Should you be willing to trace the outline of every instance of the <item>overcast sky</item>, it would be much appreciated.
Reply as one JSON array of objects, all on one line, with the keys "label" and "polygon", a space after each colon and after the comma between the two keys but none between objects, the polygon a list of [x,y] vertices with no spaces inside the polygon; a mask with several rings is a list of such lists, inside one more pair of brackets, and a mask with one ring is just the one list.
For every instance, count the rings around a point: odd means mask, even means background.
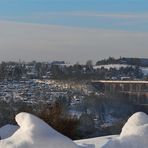
[{"label": "overcast sky", "polygon": [[41,61],[64,60],[68,62],[74,63],[78,61],[82,63],[90,59],[94,61],[111,56],[118,57],[122,56],[135,57],[147,57],[148,53],[148,0],[126,0],[122,1],[116,0],[0,0],[0,61],[6,61],[11,60],[15,61],[22,60],[28,61],[37,60]]}]

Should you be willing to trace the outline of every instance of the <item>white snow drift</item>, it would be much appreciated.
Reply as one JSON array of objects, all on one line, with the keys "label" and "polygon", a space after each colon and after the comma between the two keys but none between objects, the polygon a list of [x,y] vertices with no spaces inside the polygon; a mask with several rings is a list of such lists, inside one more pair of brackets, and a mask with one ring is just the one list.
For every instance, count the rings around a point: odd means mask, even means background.
[{"label": "white snow drift", "polygon": [[66,137],[60,134],[50,127],[44,122],[38,118],[33,115],[26,113],[21,113],[16,116],[16,120],[18,124],[20,127],[10,138],[3,140],[0,141],[0,148],[48,148],[78,148],[76,144],[72,141]]},{"label": "white snow drift", "polygon": [[137,113],[136,113],[130,118],[129,119],[123,128],[121,133],[119,137],[120,138],[113,139],[115,140],[111,140],[102,148],[148,148],[148,117],[145,113],[139,112]]},{"label": "white snow drift", "polygon": [[[123,128],[121,133],[119,137],[117,136],[113,136],[101,137],[90,139],[76,141],[74,142],[68,138],[60,134],[53,129],[44,122],[38,118],[33,115],[26,113],[21,113],[16,116],[16,120],[17,122],[20,127],[12,136],[6,139],[0,141],[0,148],[81,148],[79,147],[88,148],[148,148],[148,116],[144,113],[141,112],[134,114],[127,122]],[[4,127],[1,131],[5,132]]]},{"label": "white snow drift", "polygon": [[7,124],[9,125],[6,125],[0,128],[0,139],[5,139],[13,135],[15,131],[19,128],[18,126]]}]

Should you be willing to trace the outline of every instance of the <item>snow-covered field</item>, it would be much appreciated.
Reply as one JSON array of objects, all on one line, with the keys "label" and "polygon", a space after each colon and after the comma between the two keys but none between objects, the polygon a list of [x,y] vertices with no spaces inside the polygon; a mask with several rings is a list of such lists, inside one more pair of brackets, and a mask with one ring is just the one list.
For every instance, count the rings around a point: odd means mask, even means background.
[{"label": "snow-covered field", "polygon": [[[130,66],[134,67],[136,66],[124,64],[106,64],[108,65],[103,65],[95,66],[92,68],[97,69],[104,68],[109,70],[110,68],[114,68],[118,70],[122,67],[124,68],[128,67],[132,67]],[[145,76],[148,75],[148,67],[140,67],[140,68]]]},{"label": "snow-covered field", "polygon": [[[18,129],[16,126],[11,126],[11,125],[1,128],[0,136],[5,138],[7,138],[0,141],[0,148],[148,148],[148,117],[145,113],[139,112],[135,114],[127,121],[127,122],[123,128],[121,134],[118,136],[111,136],[101,137],[89,139],[74,141],[73,141],[57,132],[49,126],[43,121],[33,115],[26,113],[21,113],[16,116],[16,121],[19,127]],[[14,134],[12,136],[12,132],[13,130]],[[8,135],[5,134],[7,133]]]},{"label": "snow-covered field", "polygon": [[141,69],[144,75],[148,75],[148,67],[141,67]]},{"label": "snow-covered field", "polygon": [[104,67],[106,69],[114,68],[118,70],[122,67],[124,68],[129,67],[133,66],[132,65],[122,64],[109,64],[105,65],[101,65],[92,67],[95,69],[99,69]]},{"label": "snow-covered field", "polygon": [[107,136],[94,138],[81,140],[75,141],[78,145],[83,146],[85,148],[100,148],[110,140],[115,138],[119,136],[115,135],[110,135],[112,136]]}]

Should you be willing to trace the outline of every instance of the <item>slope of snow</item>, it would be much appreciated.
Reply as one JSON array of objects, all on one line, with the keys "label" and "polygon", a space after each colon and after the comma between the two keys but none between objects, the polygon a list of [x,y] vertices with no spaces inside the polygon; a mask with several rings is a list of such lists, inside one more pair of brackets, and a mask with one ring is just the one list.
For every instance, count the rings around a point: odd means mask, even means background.
[{"label": "slope of snow", "polygon": [[15,131],[19,128],[18,126],[7,124],[9,125],[6,125],[0,128],[0,139],[5,139],[13,135]]},{"label": "slope of snow", "polygon": [[108,65],[104,65],[94,66],[94,69],[99,69],[103,67],[106,69],[114,68],[118,70],[122,67],[124,68],[132,66],[133,65],[121,64],[106,64]]},{"label": "slope of snow", "polygon": [[0,141],[0,148],[48,148],[78,148],[78,147],[73,141],[57,132],[46,124],[46,123],[41,120],[33,115],[26,113],[21,113],[16,116],[16,120],[18,124],[20,127],[11,137]]},{"label": "slope of snow", "polygon": [[119,136],[115,135],[111,135],[113,136],[107,136],[95,138],[88,139],[80,140],[75,141],[77,144],[86,148],[100,148],[110,140],[115,138]]},{"label": "slope of snow", "polygon": [[123,128],[121,133],[120,137],[109,141],[109,142],[102,147],[103,148],[148,148],[148,117],[145,113],[139,112],[135,114],[130,118],[129,119]]},{"label": "slope of snow", "polygon": [[[148,148],[148,117],[145,113],[139,112],[130,117],[129,119],[123,128],[121,133],[120,136],[111,136],[101,137],[89,139],[79,140],[74,142],[68,138],[62,135],[53,129],[44,122],[38,118],[33,115],[26,113],[21,113],[16,116],[16,120],[18,124],[20,127],[12,136],[6,139],[0,141],[0,148]],[[8,128],[6,127],[1,129],[4,129],[0,131],[4,132]]]},{"label": "slope of snow", "polygon": [[[122,129],[122,131],[120,135],[120,136],[124,137],[123,136],[131,135],[135,134],[136,136],[137,129],[138,131],[140,127],[144,127],[144,125],[148,125],[148,117],[145,113],[139,112],[137,113],[136,113],[128,119],[127,123],[126,123]],[[148,129],[144,129],[147,130],[148,130]]]}]

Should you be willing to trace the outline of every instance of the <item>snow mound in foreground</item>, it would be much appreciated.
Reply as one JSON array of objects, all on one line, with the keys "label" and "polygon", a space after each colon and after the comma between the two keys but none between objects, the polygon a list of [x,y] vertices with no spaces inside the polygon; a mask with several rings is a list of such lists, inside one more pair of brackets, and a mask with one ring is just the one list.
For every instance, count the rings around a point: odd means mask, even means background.
[{"label": "snow mound in foreground", "polygon": [[137,113],[136,113],[132,116],[131,116],[123,128],[119,138],[113,139],[115,140],[111,140],[101,148],[148,148],[148,117],[145,113],[139,112]]},{"label": "snow mound in foreground", "polygon": [[73,141],[66,137],[62,135],[53,129],[43,121],[33,115],[26,113],[21,113],[16,116],[16,121],[20,127],[12,136],[4,140],[1,140],[0,143],[0,148],[48,148],[78,148],[78,147]]},{"label": "snow mound in foreground", "polygon": [[[0,141],[0,148],[80,148],[80,145],[84,148],[148,148],[148,116],[144,113],[140,112],[131,116],[123,128],[121,133],[119,137],[117,138],[114,136],[105,137],[89,139],[77,141],[76,142],[79,146],[74,143],[73,141],[66,137],[62,135],[53,129],[43,121],[33,115],[26,113],[21,113],[16,116],[16,120],[18,124],[20,127],[12,136],[6,139]],[[4,134],[5,130],[7,131],[9,126],[2,128],[2,134]]]},{"label": "snow mound in foreground", "polygon": [[6,125],[0,128],[0,139],[5,139],[13,135],[15,131],[19,128],[18,126],[7,124],[9,125]]}]

